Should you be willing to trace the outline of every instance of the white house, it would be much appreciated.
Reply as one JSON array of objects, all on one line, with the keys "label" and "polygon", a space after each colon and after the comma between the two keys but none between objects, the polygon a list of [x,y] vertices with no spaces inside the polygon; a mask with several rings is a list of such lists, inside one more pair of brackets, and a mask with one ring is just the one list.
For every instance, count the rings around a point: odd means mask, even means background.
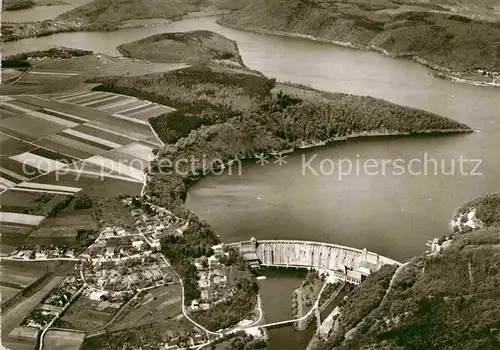
[{"label": "white house", "polygon": [[137,241],[133,241],[132,244],[133,247],[138,250],[141,250],[144,244],[145,243],[141,240],[135,240]]}]

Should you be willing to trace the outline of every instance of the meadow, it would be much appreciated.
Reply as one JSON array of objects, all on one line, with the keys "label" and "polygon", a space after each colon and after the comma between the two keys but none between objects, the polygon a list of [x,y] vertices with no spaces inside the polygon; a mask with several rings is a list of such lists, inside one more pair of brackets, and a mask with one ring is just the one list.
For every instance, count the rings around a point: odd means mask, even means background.
[{"label": "meadow", "polygon": [[60,330],[50,330],[45,334],[44,341],[44,345],[43,349],[50,350],[78,350],[80,349],[85,337],[85,333],[81,332],[77,332]]}]

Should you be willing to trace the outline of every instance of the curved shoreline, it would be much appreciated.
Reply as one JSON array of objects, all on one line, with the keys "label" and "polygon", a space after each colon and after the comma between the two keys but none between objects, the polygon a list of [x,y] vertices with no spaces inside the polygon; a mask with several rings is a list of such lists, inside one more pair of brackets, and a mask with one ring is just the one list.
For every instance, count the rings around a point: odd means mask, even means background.
[{"label": "curved shoreline", "polygon": [[[432,64],[418,56],[410,54],[393,54],[384,49],[374,46],[375,45],[366,46],[354,44],[350,42],[345,42],[316,37],[311,35],[281,31],[269,30],[253,28],[245,28],[245,27],[227,23],[220,19],[215,22],[222,26],[233,29],[261,34],[272,35],[296,38],[332,44],[334,45],[365,51],[371,51],[383,54],[385,56],[392,58],[408,58],[426,67],[436,71],[434,76],[455,82],[479,86],[500,87],[500,81],[496,82],[479,81],[470,79],[460,78],[460,72],[455,72],[447,68]],[[500,76],[500,72],[492,72],[495,74]]]}]

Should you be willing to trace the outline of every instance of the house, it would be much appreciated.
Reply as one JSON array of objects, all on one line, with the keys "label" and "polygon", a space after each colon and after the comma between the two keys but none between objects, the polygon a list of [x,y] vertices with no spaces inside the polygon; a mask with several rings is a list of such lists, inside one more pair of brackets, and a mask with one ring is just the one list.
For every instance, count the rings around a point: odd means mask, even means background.
[{"label": "house", "polygon": [[199,310],[199,304],[198,300],[193,300],[191,303],[191,309],[194,311]]},{"label": "house", "polygon": [[227,277],[225,276],[215,276],[213,279],[214,284],[218,284],[217,285],[224,283],[224,284],[227,283]]},{"label": "house", "polygon": [[215,256],[218,257],[222,256],[224,253],[224,245],[222,242],[221,244],[215,245],[211,247],[213,251]]},{"label": "house", "polygon": [[127,232],[123,229],[118,229],[117,231],[116,229],[116,234],[120,236],[126,236],[127,234]]},{"label": "house", "polygon": [[102,296],[108,296],[109,294],[108,292],[102,291],[93,291],[89,296],[90,299],[95,301],[103,299],[102,298]]},{"label": "house", "polygon": [[209,266],[213,266],[218,264],[219,262],[218,258],[214,255],[213,255],[208,258],[208,262]]},{"label": "house", "polygon": [[206,300],[208,300],[209,296],[209,291],[207,289],[203,289],[201,292],[201,299]]},{"label": "house", "polygon": [[151,247],[152,251],[157,251],[161,250],[161,243],[158,241],[154,241],[151,243]]},{"label": "house", "polygon": [[138,250],[142,250],[143,244],[144,246],[144,242],[141,240],[135,240],[137,241],[133,241],[132,244],[133,247]]},{"label": "house", "polygon": [[106,247],[105,257],[109,258],[113,258],[115,254],[115,248],[113,247]]}]

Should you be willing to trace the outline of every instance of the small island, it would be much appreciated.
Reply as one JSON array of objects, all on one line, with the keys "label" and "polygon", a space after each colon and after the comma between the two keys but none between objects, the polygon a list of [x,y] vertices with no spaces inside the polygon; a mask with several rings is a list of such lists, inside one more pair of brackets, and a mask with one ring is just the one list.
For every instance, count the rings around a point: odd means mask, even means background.
[{"label": "small island", "polygon": [[243,62],[239,53],[237,45],[234,41],[216,33],[204,30],[198,30],[189,32],[165,33],[159,34],[118,46],[117,50],[124,56],[130,58],[146,60],[155,62],[174,63],[186,63],[190,64],[214,61],[243,66]]}]

